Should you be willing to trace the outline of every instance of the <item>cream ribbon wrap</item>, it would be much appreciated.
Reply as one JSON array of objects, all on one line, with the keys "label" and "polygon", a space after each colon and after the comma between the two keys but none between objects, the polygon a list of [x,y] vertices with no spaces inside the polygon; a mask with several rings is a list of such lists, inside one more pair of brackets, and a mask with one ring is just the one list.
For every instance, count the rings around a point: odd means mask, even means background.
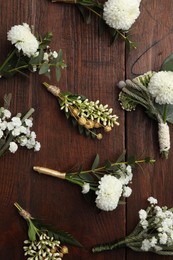
[{"label": "cream ribbon wrap", "polygon": [[164,152],[168,152],[170,148],[170,136],[169,127],[167,123],[159,123],[158,126],[159,129],[158,130],[159,143],[160,147],[160,153]]}]

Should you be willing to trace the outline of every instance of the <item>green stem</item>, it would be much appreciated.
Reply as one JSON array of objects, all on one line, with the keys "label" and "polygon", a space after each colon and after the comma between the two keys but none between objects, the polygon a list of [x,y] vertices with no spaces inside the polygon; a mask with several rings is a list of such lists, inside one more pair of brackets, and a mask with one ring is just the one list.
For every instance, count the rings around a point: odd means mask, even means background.
[{"label": "green stem", "polygon": [[2,65],[0,67],[0,73],[6,65],[16,52],[16,49],[14,49],[11,53],[10,55],[9,53],[9,55]]},{"label": "green stem", "polygon": [[[72,183],[79,185],[81,187],[83,187],[84,181],[84,180],[80,182],[81,181],[76,180],[73,178],[72,178],[71,174],[70,176],[66,175],[65,178],[66,180]],[[90,190],[96,191],[97,189],[91,186],[90,185]]]},{"label": "green stem", "polygon": [[[125,164],[128,164],[128,162],[117,162],[110,165],[113,166]],[[97,168],[94,170],[93,171],[94,172],[97,171],[95,172],[105,170],[105,166]],[[137,160],[134,162],[135,164],[144,163],[146,162],[145,158],[144,160]],[[81,171],[80,174],[84,174],[87,173],[92,172],[92,170],[87,170],[85,171]],[[156,161],[154,160],[150,160],[151,163],[153,163]],[[73,172],[75,173],[71,173],[74,174],[78,174],[78,172]]]},{"label": "green stem", "polygon": [[125,247],[126,245],[126,240],[124,239],[125,240],[121,240],[118,242],[114,243],[110,243],[102,245],[99,245],[92,248],[92,252],[95,253],[103,252],[104,251],[108,251],[118,248]]},{"label": "green stem", "polygon": [[164,123],[166,123],[167,114],[168,110],[168,104],[165,104],[164,106],[163,119]]}]

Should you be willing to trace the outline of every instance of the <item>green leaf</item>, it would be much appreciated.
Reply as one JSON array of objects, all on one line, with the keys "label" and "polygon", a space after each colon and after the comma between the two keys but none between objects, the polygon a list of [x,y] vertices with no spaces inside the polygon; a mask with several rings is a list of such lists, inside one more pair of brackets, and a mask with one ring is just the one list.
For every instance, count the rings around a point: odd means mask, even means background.
[{"label": "green leaf", "polygon": [[29,228],[28,229],[28,236],[31,241],[35,241],[36,239],[36,231],[37,229],[36,228],[30,219],[28,221]]},{"label": "green leaf", "polygon": [[56,239],[61,241],[61,243],[68,244],[79,247],[83,247],[82,246],[79,241],[76,240],[72,235],[67,232],[63,231],[58,231],[56,232],[52,231],[48,231],[48,235],[51,236],[52,236]]},{"label": "green leaf", "polygon": [[106,160],[105,165],[106,166],[104,166],[106,170],[109,170],[111,167],[111,162],[108,160]]},{"label": "green leaf", "polygon": [[99,161],[99,155],[97,154],[92,165],[91,169],[92,171],[96,169],[98,167]]},{"label": "green leaf", "polygon": [[10,107],[11,99],[12,99],[12,95],[10,92],[9,94],[5,94],[4,97],[4,108],[7,109]]},{"label": "green leaf", "polygon": [[60,62],[61,62],[63,57],[63,53],[61,49],[60,49],[58,53],[57,61]]},{"label": "green leaf", "polygon": [[99,30],[99,35],[102,36],[103,32],[106,31],[107,26],[106,25],[105,21],[101,18],[99,20],[99,28],[98,26]]},{"label": "green leaf", "polygon": [[135,158],[136,157],[133,156],[129,157],[127,163],[130,165],[134,165],[135,163]]},{"label": "green leaf", "polygon": [[168,56],[164,61],[161,66],[160,70],[163,71],[173,71],[173,54],[172,54]]},{"label": "green leaf", "polygon": [[61,73],[61,71],[59,67],[57,65],[56,67],[56,80],[59,81],[60,81]]},{"label": "green leaf", "polygon": [[116,161],[116,163],[119,163],[123,161],[124,159],[125,161],[125,157],[126,151],[124,151],[118,158]]},{"label": "green leaf", "polygon": [[42,49],[40,49],[39,54],[37,57],[34,57],[30,59],[29,64],[33,65],[37,65],[41,63],[42,63],[44,55],[44,50]]},{"label": "green leaf", "polygon": [[[173,105],[167,105],[167,108],[166,121],[172,124],[173,124]],[[162,105],[156,104],[156,106],[162,115],[164,114],[164,105]]]},{"label": "green leaf", "polygon": [[39,73],[40,75],[43,74],[47,73],[49,69],[49,64],[46,62],[42,64],[40,68]]},{"label": "green leaf", "polygon": [[89,24],[91,21],[91,17],[90,12],[87,11],[89,10],[85,10],[87,9],[83,6],[79,4],[77,4],[78,9],[85,23]]},{"label": "green leaf", "polygon": [[65,243],[76,246],[81,247],[83,246],[70,234],[64,231],[55,231],[54,228],[51,227],[51,225],[47,225],[43,223],[41,222],[43,221],[36,219],[34,219],[32,220],[35,226],[36,227],[40,230],[44,232],[47,232],[49,236],[51,236],[58,240],[59,240],[63,243]]},{"label": "green leaf", "polygon": [[94,180],[93,176],[89,173],[82,173],[81,175],[80,173],[80,178],[86,182],[92,182]]}]

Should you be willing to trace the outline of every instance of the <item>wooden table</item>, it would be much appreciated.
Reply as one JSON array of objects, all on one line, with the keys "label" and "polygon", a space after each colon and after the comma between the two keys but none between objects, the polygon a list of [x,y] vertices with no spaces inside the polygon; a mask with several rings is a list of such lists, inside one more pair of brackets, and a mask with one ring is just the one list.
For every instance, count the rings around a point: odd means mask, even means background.
[{"label": "wooden table", "polygon": [[[63,72],[61,80],[58,86],[64,91],[68,90],[75,93],[80,93],[92,100],[99,100],[104,104],[108,103],[119,117],[120,126],[115,128],[100,141],[94,141],[79,135],[76,129],[65,119],[64,114],[60,111],[56,99],[42,87],[42,82],[48,79],[37,74],[30,74],[28,79],[19,75],[7,80],[1,79],[0,97],[3,106],[3,94],[11,92],[13,96],[11,108],[14,114],[19,111],[24,113],[31,107],[35,107],[34,120],[34,129],[42,146],[40,152],[36,153],[22,148],[14,155],[10,153],[0,159],[1,170],[0,193],[0,260],[23,260],[23,240],[27,238],[26,223],[21,219],[13,205],[15,201],[19,202],[23,207],[31,212],[33,216],[38,217],[60,229],[66,230],[72,234],[85,246],[81,249],[69,246],[69,255],[64,258],[71,260],[88,259],[92,260],[153,259],[171,259],[171,257],[162,257],[148,253],[143,254],[124,249],[93,255],[90,250],[92,246],[120,238],[132,231],[138,219],[138,210],[147,206],[146,199],[150,196],[156,197],[161,205],[173,206],[173,169],[172,164],[173,148],[171,149],[168,161],[161,159],[159,155],[157,132],[157,124],[149,119],[145,114],[144,110],[139,108],[130,113],[125,113],[120,107],[118,100],[119,89],[115,86],[119,80],[135,77],[133,73],[142,74],[150,70],[158,71],[163,61],[173,50],[172,18],[173,4],[172,0],[142,0],[140,17],[133,27],[132,32],[132,39],[138,43],[138,47],[127,55],[124,43],[120,40],[110,47],[109,42],[110,38],[106,33],[100,38],[98,34],[98,20],[93,15],[91,24],[85,25],[75,6],[60,4],[53,4],[47,0],[1,1],[0,16],[1,21],[0,44],[0,59],[3,60],[10,49],[10,45],[6,39],[6,33],[13,25],[25,22],[35,27],[35,31],[43,35],[48,31],[52,31],[54,36],[51,46],[55,51],[62,48],[65,62],[69,65]],[[39,165],[64,171],[82,163],[85,169],[89,168],[96,154],[100,155],[101,165],[107,158],[114,162],[125,148],[127,152],[127,156],[134,155],[138,158],[149,156],[157,160],[154,166],[148,165],[143,165],[143,172],[138,166],[134,171],[134,176],[132,186],[133,192],[126,205],[122,205],[112,212],[99,212],[95,206],[84,200],[80,188],[66,182],[47,176],[41,176],[32,170],[33,165]],[[56,84],[55,74],[52,74],[51,83]],[[173,129],[170,125],[171,137],[173,139]]]}]

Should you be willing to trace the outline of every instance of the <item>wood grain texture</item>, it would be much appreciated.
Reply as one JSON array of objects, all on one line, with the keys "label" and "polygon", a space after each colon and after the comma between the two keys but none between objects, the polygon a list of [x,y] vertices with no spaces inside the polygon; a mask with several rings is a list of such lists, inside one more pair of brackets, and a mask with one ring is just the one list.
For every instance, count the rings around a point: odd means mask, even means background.
[{"label": "wood grain texture", "polygon": [[[42,82],[49,79],[33,74],[27,79],[17,76],[8,80],[1,79],[0,94],[3,98],[4,93],[12,92],[13,98],[11,109],[14,113],[18,111],[24,112],[32,106],[36,110],[34,114],[34,129],[37,134],[37,138],[41,143],[42,147],[39,153],[20,149],[15,155],[7,154],[1,161],[0,206],[1,204],[0,220],[0,260],[15,260],[24,259],[22,248],[23,240],[27,238],[25,222],[20,217],[13,206],[13,202],[17,201],[35,216],[41,218],[46,222],[52,224],[58,229],[66,230],[72,234],[85,246],[81,249],[70,247],[70,254],[65,258],[72,259],[115,259],[115,252],[93,255],[90,248],[99,243],[118,239],[125,234],[126,219],[124,206],[120,206],[118,210],[110,213],[99,212],[94,205],[85,200],[79,188],[63,181],[35,173],[31,168],[35,165],[40,165],[64,171],[82,163],[84,168],[88,169],[91,165],[96,153],[100,154],[100,161],[102,165],[107,158],[114,162],[125,148],[125,137],[124,116],[118,104],[118,93],[115,88],[116,83],[123,77],[125,72],[124,65],[124,44],[118,42],[115,46],[109,47],[109,39],[106,33],[101,39],[98,35],[98,21],[93,17],[92,24],[86,25],[83,21],[75,6],[53,4],[47,0],[37,1],[11,1],[1,3],[1,24],[2,28],[0,46],[2,61],[10,47],[6,40],[6,33],[12,25],[24,22],[34,25],[35,31],[43,35],[48,31],[52,31],[54,36],[51,47],[54,51],[62,48],[65,62],[69,65],[63,72],[59,86],[63,91],[68,90],[72,92],[83,94],[93,101],[98,99],[104,104],[109,104],[120,118],[121,127],[117,127],[101,141],[94,141],[79,135],[76,129],[66,120],[64,114],[59,110],[58,101],[43,88]],[[118,250],[116,254],[117,259],[125,259],[125,250]],[[52,72],[51,84],[56,84],[55,76]],[[8,19],[2,19],[2,14],[8,14]],[[12,10],[16,10],[15,15]]]},{"label": "wood grain texture", "polygon": [[[119,80],[134,77],[132,73],[141,74],[150,70],[159,70],[161,63],[173,50],[172,43],[173,38],[172,29],[172,20],[173,4],[171,0],[150,1],[142,0],[141,15],[133,27],[133,38],[138,44],[138,48],[126,56],[124,43],[119,41],[109,48],[109,38],[106,33],[100,38],[98,34],[98,21],[93,15],[91,24],[85,24],[75,6],[59,4],[53,4],[47,0],[18,0],[1,1],[0,14],[1,31],[0,36],[0,60],[3,60],[10,49],[10,45],[6,39],[6,34],[12,25],[24,22],[34,26],[35,31],[43,35],[48,31],[53,32],[52,50],[63,50],[64,59],[68,66],[63,72],[61,80],[58,86],[64,91],[68,90],[72,92],[83,94],[93,101],[98,99],[104,104],[109,104],[119,117],[120,126],[115,128],[110,134],[105,135],[103,141],[94,141],[79,135],[77,131],[65,118],[64,114],[59,109],[57,100],[46,91],[42,85],[43,80],[57,85],[54,72],[50,81],[45,77],[30,73],[29,80],[18,75],[9,80],[1,79],[0,97],[1,105],[4,94],[11,92],[13,96],[11,107],[13,113],[20,112],[24,113],[31,107],[35,107],[34,120],[34,129],[42,146],[39,154],[22,148],[15,155],[9,154],[0,159],[1,170],[0,193],[0,260],[23,260],[23,240],[27,238],[27,232],[26,223],[21,219],[13,205],[16,200],[36,217],[42,218],[44,222],[52,224],[58,229],[66,230],[76,237],[85,247],[81,249],[69,246],[69,254],[65,258],[72,260],[114,260],[153,259],[153,254],[140,254],[125,249],[93,255],[90,250],[92,246],[124,237],[125,234],[131,232],[137,221],[138,209],[147,207],[146,199],[150,196],[157,197],[161,205],[172,205],[173,192],[172,185],[173,181],[172,174],[173,168],[171,160],[173,153],[171,148],[169,160],[165,161],[159,157],[159,152],[157,134],[157,124],[148,119],[142,109],[138,109],[134,112],[125,114],[121,109],[118,102],[118,95],[119,91],[116,85]],[[158,162],[153,166],[143,166],[144,174],[139,168],[135,169],[135,176],[132,184],[133,192],[126,205],[120,206],[113,212],[99,212],[94,205],[84,199],[79,188],[63,181],[35,173],[32,168],[35,164],[63,171],[68,170],[82,163],[84,168],[88,170],[97,152],[100,156],[101,165],[107,158],[114,162],[125,148],[128,155],[135,155],[139,158],[150,156],[156,158]],[[170,126],[171,136],[173,138],[172,126]],[[154,259],[161,259],[161,257],[154,255]]]}]

